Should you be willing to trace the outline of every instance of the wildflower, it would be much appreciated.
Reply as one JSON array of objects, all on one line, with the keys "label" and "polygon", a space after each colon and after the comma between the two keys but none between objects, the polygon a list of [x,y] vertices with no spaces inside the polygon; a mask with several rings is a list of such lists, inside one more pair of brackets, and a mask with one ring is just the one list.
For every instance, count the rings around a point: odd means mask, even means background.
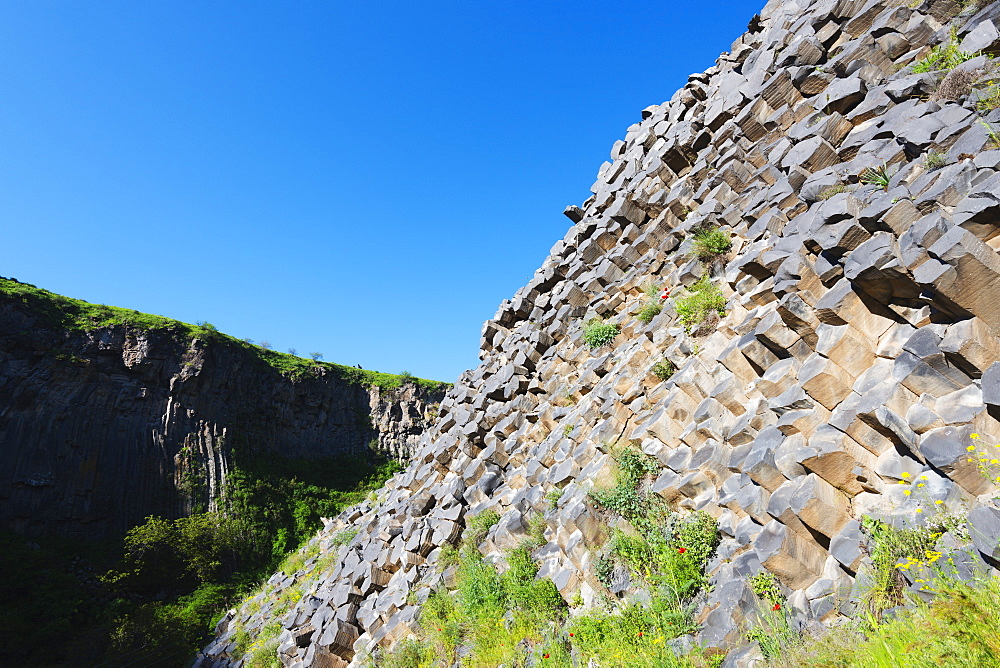
[{"label": "wildflower", "polygon": [[907,472],[903,472],[902,474],[901,472],[901,477],[905,479],[910,477],[910,474]]},{"label": "wildflower", "polygon": [[973,433],[969,435],[971,439],[979,439],[980,437],[981,436],[977,433]]},{"label": "wildflower", "polygon": [[904,491],[904,495],[908,495],[907,496],[911,495],[912,492],[913,491],[908,489]]},{"label": "wildflower", "polygon": [[641,631],[639,631],[638,634],[639,637],[642,637],[643,636],[643,632]]},{"label": "wildflower", "polygon": [[935,500],[935,505],[941,505],[945,502],[942,500]]},{"label": "wildflower", "polygon": [[921,508],[917,508],[915,512],[918,513],[923,513],[923,509]]},{"label": "wildflower", "polygon": [[967,447],[966,450],[970,452],[975,451],[975,449],[976,449],[974,445],[971,445]]},{"label": "wildflower", "polygon": [[543,659],[547,659],[550,658],[550,654],[548,653],[544,653],[543,655]]},{"label": "wildflower", "polygon": [[917,487],[920,488],[925,486],[925,483],[918,483]]},{"label": "wildflower", "polygon": [[922,475],[917,479],[922,480],[928,480],[928,476],[926,475]]},{"label": "wildflower", "polygon": [[997,459],[995,458],[990,460],[990,464],[1000,464],[1000,459]]},{"label": "wildflower", "polygon": [[570,632],[569,635],[570,637],[574,637],[575,634],[572,632]]},{"label": "wildflower", "polygon": [[773,611],[777,611],[780,610],[781,607],[779,603],[775,603],[772,609]]},{"label": "wildflower", "polygon": [[903,485],[907,485],[908,483],[908,482],[904,480],[900,480],[898,484]]},{"label": "wildflower", "polygon": [[687,550],[686,548],[682,547],[677,550],[679,554],[684,554]]}]

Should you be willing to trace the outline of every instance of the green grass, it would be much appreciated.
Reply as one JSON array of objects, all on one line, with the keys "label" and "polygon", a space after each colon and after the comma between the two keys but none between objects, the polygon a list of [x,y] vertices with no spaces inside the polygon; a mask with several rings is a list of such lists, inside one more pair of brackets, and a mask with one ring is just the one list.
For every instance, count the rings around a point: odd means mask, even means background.
[{"label": "green grass", "polygon": [[819,193],[820,199],[827,200],[839,194],[850,191],[849,190],[848,186],[844,184],[836,184],[825,189]]},{"label": "green grass", "polygon": [[0,295],[22,304],[38,316],[42,323],[51,328],[82,332],[123,325],[133,330],[155,332],[181,340],[199,339],[244,350],[287,377],[298,380],[316,376],[323,368],[348,383],[385,389],[395,389],[410,381],[432,390],[446,390],[452,384],[413,377],[409,373],[390,374],[308,359],[264,348],[222,333],[209,323],[191,324],[165,317],[117,307],[94,304],[56,294],[29,284],[6,278],[0,278]]},{"label": "green grass", "polygon": [[707,320],[714,313],[721,317],[725,316],[726,300],[720,289],[705,276],[688,289],[688,295],[676,300],[675,307],[681,323],[687,332],[697,331]]},{"label": "green grass", "polygon": [[979,53],[964,52],[959,49],[960,41],[957,35],[957,31],[953,28],[948,41],[933,47],[930,53],[924,58],[913,64],[912,69],[914,73],[923,73],[935,71],[948,71],[967,61],[977,57]]},{"label": "green grass", "polygon": [[888,189],[891,179],[895,172],[888,164],[884,163],[882,165],[874,167],[868,167],[861,171],[858,177],[860,182],[864,185],[871,186],[885,190]]},{"label": "green grass", "polygon": [[856,623],[832,629],[822,636],[782,650],[781,654],[768,661],[771,668],[954,668],[991,667],[1000,665],[1000,580],[994,577],[986,577],[971,583],[942,580],[935,583],[937,595],[929,604],[920,602],[884,623],[860,625]]}]

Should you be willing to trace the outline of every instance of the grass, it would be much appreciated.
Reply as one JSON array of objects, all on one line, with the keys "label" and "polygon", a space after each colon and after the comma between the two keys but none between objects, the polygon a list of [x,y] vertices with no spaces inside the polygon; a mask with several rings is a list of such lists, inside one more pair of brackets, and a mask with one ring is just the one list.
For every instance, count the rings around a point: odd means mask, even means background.
[{"label": "grass", "polygon": [[913,64],[912,69],[914,73],[923,73],[937,71],[948,71],[967,61],[976,57],[981,54],[961,51],[959,47],[960,41],[957,34],[957,30],[953,28],[948,41],[933,47],[930,53],[924,58]]},{"label": "grass", "polygon": [[884,162],[881,166],[869,167],[861,171],[858,177],[860,182],[864,185],[876,187],[884,190],[888,189],[892,177],[896,172],[892,168]]},{"label": "grass", "polygon": [[607,323],[597,318],[590,320],[585,326],[583,333],[583,339],[586,345],[592,350],[612,343],[620,332],[620,328],[617,324]]},{"label": "grass", "polygon": [[663,308],[661,300],[657,299],[656,301],[648,300],[640,309],[636,314],[636,318],[640,321],[647,324],[653,320],[658,315],[662,312]]},{"label": "grass", "polygon": [[772,658],[767,665],[773,668],[943,668],[962,668],[1000,666],[1000,579],[987,577],[972,583],[943,580],[936,583],[937,595],[930,603],[916,602],[913,608],[902,611],[885,623],[863,626],[855,624],[832,629],[822,636],[795,646],[784,648],[780,656]]},{"label": "grass", "polygon": [[406,373],[396,375],[308,359],[262,347],[219,332],[211,323],[203,322],[194,325],[170,318],[112,306],[99,305],[59,295],[13,279],[0,278],[0,295],[22,304],[39,318],[41,323],[51,328],[77,332],[89,332],[99,329],[120,326],[133,330],[159,333],[182,342],[197,338],[211,343],[241,349],[255,357],[285,376],[297,380],[318,376],[324,369],[347,383],[384,389],[396,389],[409,382],[415,383],[428,389],[440,391],[450,388],[451,384],[414,377]]},{"label": "grass", "polygon": [[[531,551],[544,544],[544,518],[536,513],[528,524],[531,537],[505,555],[506,571],[485,560],[477,546],[500,517],[494,512],[485,512],[469,520],[460,548],[450,550],[440,568],[456,568],[455,589],[438,588],[429,595],[419,618],[420,632],[389,651],[380,650],[368,659],[370,667],[425,668],[444,666],[475,668],[546,666],[565,668],[594,665],[610,668],[712,668],[720,663],[722,655],[709,655],[699,650],[685,656],[677,656],[667,641],[694,629],[690,602],[706,583],[704,568],[720,538],[715,520],[701,512],[678,517],[641,491],[642,482],[659,469],[652,460],[630,447],[618,453],[619,475],[615,489],[594,491],[593,498],[609,511],[619,511],[643,528],[638,535],[614,530],[612,555],[606,560],[613,566],[630,568],[634,579],[652,592],[649,603],[612,603],[613,610],[597,607],[570,617],[569,606],[549,579],[538,578],[539,566]],[[550,508],[558,503],[561,492],[553,489],[545,496]],[[572,597],[572,607],[581,608],[584,600],[578,595]]]},{"label": "grass", "polygon": [[704,276],[696,283],[687,289],[689,294],[676,300],[675,307],[682,325],[688,333],[697,332],[715,314],[721,317],[725,316],[726,301],[721,291],[708,277]]},{"label": "grass", "polygon": [[825,200],[830,199],[836,195],[849,191],[849,187],[844,184],[837,184],[823,190],[819,194],[820,199]]},{"label": "grass", "polygon": [[934,150],[930,150],[924,155],[923,166],[927,171],[931,171],[942,168],[947,164],[946,153]]},{"label": "grass", "polygon": [[693,247],[692,254],[701,261],[711,261],[726,254],[732,247],[732,239],[727,233],[716,227],[708,227],[697,230],[693,233]]}]

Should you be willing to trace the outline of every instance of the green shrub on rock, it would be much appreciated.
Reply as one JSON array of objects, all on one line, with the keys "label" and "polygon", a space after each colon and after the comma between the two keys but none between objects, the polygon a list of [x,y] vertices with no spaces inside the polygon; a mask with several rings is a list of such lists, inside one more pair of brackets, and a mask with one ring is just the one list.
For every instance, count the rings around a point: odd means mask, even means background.
[{"label": "green shrub on rock", "polygon": [[705,275],[696,283],[687,289],[690,294],[677,300],[675,306],[681,323],[687,332],[697,332],[715,316],[721,317],[725,315],[726,300],[720,289]]},{"label": "green shrub on rock", "polygon": [[583,337],[584,341],[592,350],[611,343],[620,332],[620,327],[616,324],[608,323],[596,318],[588,322],[584,328]]}]

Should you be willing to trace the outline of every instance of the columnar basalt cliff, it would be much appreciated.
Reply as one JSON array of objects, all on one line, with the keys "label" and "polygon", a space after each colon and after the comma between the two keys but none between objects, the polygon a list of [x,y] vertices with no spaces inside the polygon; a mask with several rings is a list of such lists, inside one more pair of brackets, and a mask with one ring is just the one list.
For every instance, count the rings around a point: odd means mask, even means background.
[{"label": "columnar basalt cliff", "polygon": [[[860,521],[866,514],[896,525],[943,508],[968,514],[975,549],[962,569],[1000,559],[995,486],[966,455],[974,433],[1000,437],[994,411],[1000,408],[1000,254],[1000,114],[989,101],[990,53],[1000,53],[1000,3],[977,9],[948,0],[895,3],[878,0],[773,0],[711,69],[696,75],[666,103],[649,107],[613,148],[586,202],[565,212],[575,223],[531,280],[483,328],[480,366],[459,378],[406,470],[390,481],[383,497],[332,519],[310,546],[313,555],[295,575],[276,574],[259,597],[227,615],[200,663],[205,666],[242,665],[235,635],[280,622],[276,653],[285,666],[360,666],[362,655],[416,633],[428,585],[449,585],[435,566],[442,547],[459,541],[468,518],[492,509],[502,517],[478,546],[488,559],[503,564],[503,553],[528,533],[529,515],[545,517],[544,546],[533,552],[566,601],[579,597],[585,609],[608,592],[593,566],[606,547],[608,521],[588,492],[614,481],[613,448],[629,442],[657,460],[659,470],[648,489],[680,509],[703,510],[717,519],[723,538],[708,569],[715,587],[699,600],[697,642],[729,650],[725,666],[742,665],[756,651],[746,645],[744,621],[755,605],[747,578],[765,570],[775,575],[800,626],[834,623],[856,605],[857,576],[869,562]],[[728,253],[696,259],[695,232],[720,228],[734,243]],[[950,71],[913,65],[948,43],[971,56]],[[694,289],[721,292],[726,306],[693,321],[688,297]],[[584,325],[596,317],[620,329],[611,344],[592,349],[583,339]],[[636,318],[650,285],[671,291],[664,309],[647,323]],[[303,594],[291,608],[279,608],[276,593],[294,588]],[[346,527],[358,533],[343,547],[335,537]],[[921,479],[919,496],[900,482]]]},{"label": "columnar basalt cliff", "polygon": [[215,509],[236,449],[246,455],[309,459],[362,455],[371,448],[401,459],[408,456],[445,390],[409,382],[393,390],[346,379],[338,366],[301,362],[307,371],[290,378],[264,361],[252,347],[205,329],[196,337],[168,329],[148,329],[124,323],[83,331],[52,325],[51,314],[12,295],[0,293],[0,522],[4,527],[28,534],[102,538],[118,536],[150,515],[177,517],[198,508]]}]

